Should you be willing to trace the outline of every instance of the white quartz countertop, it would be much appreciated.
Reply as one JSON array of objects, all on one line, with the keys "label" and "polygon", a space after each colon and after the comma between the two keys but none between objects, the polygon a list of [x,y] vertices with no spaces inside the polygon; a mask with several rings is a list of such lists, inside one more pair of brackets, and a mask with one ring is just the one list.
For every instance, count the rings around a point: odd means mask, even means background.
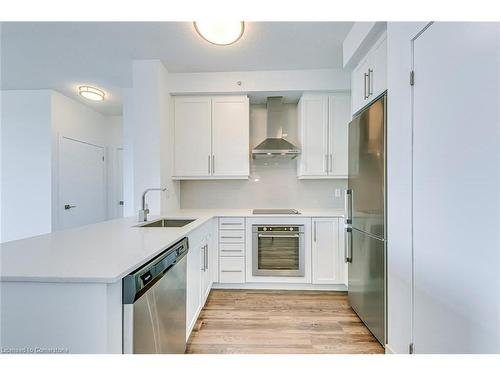
[{"label": "white quartz countertop", "polygon": [[[197,220],[181,228],[140,228],[135,217],[112,220],[94,224],[0,244],[0,281],[6,281],[112,283],[118,281],[214,217],[246,216],[245,217],[342,217],[344,212],[339,209],[299,209],[302,215],[253,215],[251,209],[207,209],[201,210],[189,209],[173,212],[161,217],[174,218],[189,218]],[[151,216],[151,221],[159,218]]]}]

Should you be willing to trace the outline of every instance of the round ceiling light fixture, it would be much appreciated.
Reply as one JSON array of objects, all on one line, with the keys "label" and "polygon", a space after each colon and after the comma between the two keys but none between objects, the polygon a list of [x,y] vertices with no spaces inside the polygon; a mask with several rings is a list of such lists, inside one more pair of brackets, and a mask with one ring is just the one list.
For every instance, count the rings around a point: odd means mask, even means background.
[{"label": "round ceiling light fixture", "polygon": [[195,29],[200,36],[207,41],[213,44],[223,46],[232,44],[238,41],[242,36],[244,32],[245,26],[243,21],[197,21],[193,22]]},{"label": "round ceiling light fixture", "polygon": [[83,97],[89,100],[96,101],[103,101],[105,96],[105,92],[101,90],[94,87],[88,86],[80,86],[78,90],[79,90],[79,94]]}]

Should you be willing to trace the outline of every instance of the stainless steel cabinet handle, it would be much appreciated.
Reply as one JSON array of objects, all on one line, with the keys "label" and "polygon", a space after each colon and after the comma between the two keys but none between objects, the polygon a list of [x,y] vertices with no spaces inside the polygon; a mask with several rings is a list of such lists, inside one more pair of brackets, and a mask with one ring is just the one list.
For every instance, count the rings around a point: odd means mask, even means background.
[{"label": "stainless steel cabinet handle", "polygon": [[238,238],[244,238],[241,236],[221,236],[221,238],[231,238],[229,239],[233,238],[231,239]]},{"label": "stainless steel cabinet handle", "polygon": [[258,234],[258,237],[261,238],[298,238],[299,236],[299,234],[287,235],[277,235],[279,234],[270,235]]},{"label": "stainless steel cabinet handle", "polygon": [[69,209],[77,207],[76,205],[65,204],[64,207],[65,210],[69,210]]},{"label": "stainless steel cabinet handle", "polygon": [[240,273],[244,271],[241,270],[221,270],[221,272],[226,273],[231,273],[229,272],[236,273]]},{"label": "stainless steel cabinet handle", "polygon": [[325,154],[325,165],[324,170],[327,174],[328,170],[328,156],[329,155]]},{"label": "stainless steel cabinet handle", "polygon": [[313,226],[313,241],[316,242],[317,237],[316,232],[317,234],[316,229],[316,221],[314,221]]},{"label": "stainless steel cabinet handle", "polygon": [[208,260],[208,244],[206,244],[205,247],[205,270],[208,270],[209,269]]},{"label": "stainless steel cabinet handle", "polygon": [[352,234],[352,228],[346,227],[345,249],[345,262],[348,263],[352,263],[352,242],[351,238]]},{"label": "stainless steel cabinet handle", "polygon": [[352,222],[352,190],[350,189],[346,189],[345,191],[345,195],[344,199],[345,207],[344,211],[345,213],[345,223],[347,224],[351,224]]},{"label": "stainless steel cabinet handle", "polygon": [[241,250],[229,250],[221,249],[220,252],[235,252],[240,253],[243,251]]},{"label": "stainless steel cabinet handle", "polygon": [[215,155],[212,155],[212,174],[215,174]]},{"label": "stainless steel cabinet handle", "polygon": [[330,156],[329,169],[330,172],[333,172],[333,156],[332,154],[328,155]]},{"label": "stainless steel cabinet handle", "polygon": [[368,96],[369,98],[372,94],[373,96],[373,83],[372,81],[373,71],[374,70],[370,69],[368,71]]},{"label": "stainless steel cabinet handle", "polygon": [[201,271],[205,271],[205,246],[202,246],[200,250],[202,251],[203,256],[203,260],[201,268]]},{"label": "stainless steel cabinet handle", "polygon": [[211,157],[212,156],[208,155],[208,174],[212,173],[211,172]]},{"label": "stainless steel cabinet handle", "polygon": [[363,78],[364,80],[363,85],[364,95],[363,95],[365,99],[365,101],[368,97],[368,95],[366,93],[366,79],[368,78],[368,74],[364,73],[363,74]]}]

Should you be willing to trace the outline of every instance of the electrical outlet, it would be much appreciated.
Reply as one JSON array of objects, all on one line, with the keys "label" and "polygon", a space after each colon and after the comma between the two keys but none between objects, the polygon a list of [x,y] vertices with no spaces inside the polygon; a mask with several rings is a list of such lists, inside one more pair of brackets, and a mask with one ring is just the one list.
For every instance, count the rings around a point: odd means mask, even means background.
[{"label": "electrical outlet", "polygon": [[339,189],[335,189],[335,197],[337,198],[341,197],[341,190]]}]

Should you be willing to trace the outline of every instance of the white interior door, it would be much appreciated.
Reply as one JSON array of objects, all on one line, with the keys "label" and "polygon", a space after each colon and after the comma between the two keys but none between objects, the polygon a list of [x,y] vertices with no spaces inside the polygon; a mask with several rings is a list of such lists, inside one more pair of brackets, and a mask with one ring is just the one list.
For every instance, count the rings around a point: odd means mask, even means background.
[{"label": "white interior door", "polygon": [[415,81],[413,92],[414,113],[413,118],[414,145],[413,150],[414,296],[414,341],[416,353],[500,353],[500,240],[499,236],[500,178],[500,31],[498,23],[433,23],[413,43]]},{"label": "white interior door", "polygon": [[115,156],[116,160],[115,165],[115,191],[116,191],[114,204],[115,210],[115,217],[119,218],[123,216],[124,196],[123,198],[123,148],[117,148]]},{"label": "white interior door", "polygon": [[103,221],[106,216],[104,151],[103,147],[97,146],[68,138],[62,137],[60,147],[59,194],[59,212],[60,228],[65,229]]}]

